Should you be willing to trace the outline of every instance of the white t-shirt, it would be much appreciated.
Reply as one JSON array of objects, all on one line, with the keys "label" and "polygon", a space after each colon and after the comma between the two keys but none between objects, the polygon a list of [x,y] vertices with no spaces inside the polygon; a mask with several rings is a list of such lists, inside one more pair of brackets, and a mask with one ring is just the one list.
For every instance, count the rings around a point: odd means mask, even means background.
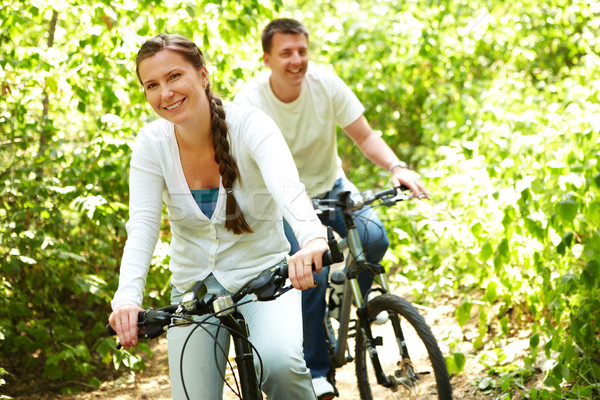
[{"label": "white t-shirt", "polygon": [[183,292],[193,284],[212,273],[222,286],[232,292],[265,269],[274,265],[286,257],[290,247],[283,230],[282,215],[289,222],[302,245],[317,237],[325,237],[324,231],[301,184],[291,155],[283,137],[274,122],[260,110],[228,103],[225,107],[231,150],[240,171],[240,179],[233,184],[233,193],[247,222],[255,233],[236,235],[224,228],[226,194],[221,183],[214,213],[210,219],[203,213],[195,201],[187,184],[182,168],[173,124],[163,119],[156,120],[141,129],[134,144],[130,168],[130,217],[126,225],[128,236],[123,255],[118,289],[112,302],[113,309],[125,303],[141,305],[143,289],[159,233],[163,201],[167,207],[172,236],[169,267],[172,273],[172,282],[177,289]]},{"label": "white t-shirt", "polygon": [[336,179],[344,175],[337,151],[336,134],[337,125],[344,128],[357,120],[364,112],[364,107],[348,86],[334,73],[310,62],[302,85],[300,97],[289,103],[282,102],[274,95],[269,82],[270,70],[245,84],[233,100],[237,103],[257,107],[273,118],[282,132],[290,149],[299,172],[300,178],[310,196],[315,197],[331,190]]}]

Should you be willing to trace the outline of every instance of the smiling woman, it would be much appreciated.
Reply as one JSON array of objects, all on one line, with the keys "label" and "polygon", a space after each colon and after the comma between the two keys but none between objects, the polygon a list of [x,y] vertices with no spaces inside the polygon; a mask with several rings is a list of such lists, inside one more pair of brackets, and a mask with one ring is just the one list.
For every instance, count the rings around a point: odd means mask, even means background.
[{"label": "smiling woman", "polygon": [[[167,49],[152,57],[142,59],[138,64],[138,74],[148,101],[158,115],[179,125],[200,123],[204,121],[207,128],[210,121],[208,117],[209,109],[206,92],[208,84],[208,72],[205,64],[198,69],[186,61],[184,57],[177,52]],[[201,110],[203,114],[185,116],[186,109],[188,113],[192,110]],[[189,106],[183,107],[185,101]]]},{"label": "smiling woman", "polygon": [[[150,263],[159,232],[163,201],[166,205],[171,226],[170,260],[172,303],[178,304],[182,294],[197,281],[203,281],[208,290],[206,296],[231,294],[264,270],[286,261],[290,247],[285,237],[282,221],[284,216],[291,224],[304,248],[288,260],[290,281],[298,290],[313,287],[312,263],[320,272],[323,254],[328,249],[324,231],[301,184],[290,152],[276,124],[262,112],[254,108],[224,103],[210,90],[210,79],[202,52],[193,42],[181,36],[161,34],[143,44],[136,59],[138,77],[148,102],[160,118],[142,128],[136,138],[130,166],[130,217],[127,225],[128,237],[123,254],[118,289],[112,302],[113,311],[109,320],[123,347],[130,348],[137,344],[137,322]],[[247,304],[242,311],[251,332],[264,332],[251,337],[251,341],[261,356],[265,367],[263,389],[270,399],[315,398],[309,374],[302,356],[302,330],[300,293],[295,289],[274,301]],[[205,330],[194,330],[190,325],[176,327],[168,330],[169,360],[173,398],[183,398],[186,390],[197,398],[221,398],[223,393],[222,377],[226,360],[215,360],[213,352],[215,339],[226,352],[229,344],[229,335],[214,326]],[[194,355],[182,359],[183,346]]]}]

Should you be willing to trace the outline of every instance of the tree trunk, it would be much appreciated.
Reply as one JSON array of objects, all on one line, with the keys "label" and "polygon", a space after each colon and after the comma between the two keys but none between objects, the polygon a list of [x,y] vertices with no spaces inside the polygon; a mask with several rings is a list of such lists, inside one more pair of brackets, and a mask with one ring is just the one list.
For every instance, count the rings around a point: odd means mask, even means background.
[{"label": "tree trunk", "polygon": [[[48,117],[49,111],[49,95],[46,89],[42,102],[43,108],[42,122],[41,125],[40,139],[38,152],[38,156],[43,156],[46,150],[49,137]],[[49,48],[53,47],[55,32],[57,21],[58,14],[56,10],[53,9],[52,18],[50,22],[48,40],[47,44]]]}]

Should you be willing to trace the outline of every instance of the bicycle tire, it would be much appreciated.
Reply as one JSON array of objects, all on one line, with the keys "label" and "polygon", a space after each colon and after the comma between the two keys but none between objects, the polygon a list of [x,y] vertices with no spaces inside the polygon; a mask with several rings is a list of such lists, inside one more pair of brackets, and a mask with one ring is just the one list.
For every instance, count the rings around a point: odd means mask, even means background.
[{"label": "bicycle tire", "polygon": [[[357,327],[355,349],[355,369],[361,400],[398,399],[425,399],[452,400],[452,388],[450,383],[445,360],[439,348],[437,341],[430,328],[417,310],[406,300],[398,296],[390,294],[382,294],[368,301],[367,308],[370,326],[374,337],[381,337],[382,341],[377,347],[384,374],[388,376],[398,377],[393,387],[387,388],[377,383],[366,344],[365,334],[361,328]],[[392,315],[398,316],[410,357],[410,363],[403,363],[400,356],[400,340],[396,336],[392,323]],[[384,311],[388,311],[388,320],[382,325],[374,323],[375,317]]]}]

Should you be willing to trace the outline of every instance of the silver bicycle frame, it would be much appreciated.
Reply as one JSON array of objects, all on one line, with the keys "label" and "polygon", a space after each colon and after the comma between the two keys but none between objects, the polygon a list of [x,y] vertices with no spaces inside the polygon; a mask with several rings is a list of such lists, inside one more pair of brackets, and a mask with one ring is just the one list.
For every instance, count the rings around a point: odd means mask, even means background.
[{"label": "silver bicycle frame", "polygon": [[[336,341],[334,337],[329,339],[334,345],[334,353],[332,359],[332,364],[334,368],[341,367],[353,359],[346,356],[348,344],[348,335],[351,316],[352,299],[356,307],[360,307],[364,305],[363,295],[360,289],[357,278],[345,279],[344,290],[345,295],[352,292],[352,296],[344,295],[340,305],[341,309],[339,315],[339,327]],[[348,250],[348,255],[346,258],[346,272],[354,264],[358,262],[366,262],[363,247],[361,243],[357,228],[353,227],[348,229],[348,237],[338,242],[343,251]],[[389,282],[386,273],[378,274],[380,286],[388,293],[390,292]]]}]

